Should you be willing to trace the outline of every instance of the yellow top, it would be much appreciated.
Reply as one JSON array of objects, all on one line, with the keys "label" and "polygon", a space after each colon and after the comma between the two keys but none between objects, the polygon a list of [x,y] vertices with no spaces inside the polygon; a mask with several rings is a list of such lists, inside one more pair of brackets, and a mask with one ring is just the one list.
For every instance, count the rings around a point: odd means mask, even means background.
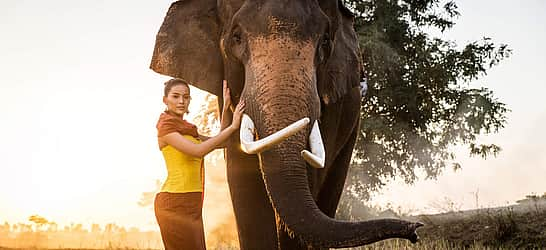
[{"label": "yellow top", "polygon": [[[167,178],[161,189],[161,192],[179,193],[194,192],[203,192],[203,178],[204,176],[202,164],[203,158],[195,157],[186,154],[179,151],[170,145],[160,148],[164,157],[168,173]],[[200,140],[190,135],[182,135],[186,138],[195,143],[200,143]]]}]

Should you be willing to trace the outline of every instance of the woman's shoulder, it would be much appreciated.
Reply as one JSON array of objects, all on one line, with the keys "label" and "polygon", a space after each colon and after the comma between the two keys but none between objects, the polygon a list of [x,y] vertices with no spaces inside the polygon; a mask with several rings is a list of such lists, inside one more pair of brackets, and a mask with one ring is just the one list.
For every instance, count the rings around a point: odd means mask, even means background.
[{"label": "woman's shoulder", "polygon": [[177,121],[177,117],[175,117],[164,112],[160,114],[157,123],[158,128],[159,126],[171,123],[176,123]]},{"label": "woman's shoulder", "polygon": [[165,112],[160,115],[156,127],[158,131],[158,136],[160,137],[173,132],[178,132],[183,135],[190,135],[196,137],[200,136],[197,131],[197,127],[193,124],[182,119],[182,118],[174,116]]},{"label": "woman's shoulder", "polygon": [[156,126],[157,129],[159,130],[166,127],[167,126],[176,126],[176,118],[165,113],[161,113],[158,119]]}]

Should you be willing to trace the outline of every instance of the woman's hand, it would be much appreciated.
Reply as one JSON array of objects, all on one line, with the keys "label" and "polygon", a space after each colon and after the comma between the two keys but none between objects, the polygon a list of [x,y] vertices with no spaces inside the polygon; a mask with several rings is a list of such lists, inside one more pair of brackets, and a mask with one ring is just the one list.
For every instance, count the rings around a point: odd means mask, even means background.
[{"label": "woman's hand", "polygon": [[244,100],[241,99],[235,109],[231,126],[236,129],[238,129],[240,126],[241,122],[241,118],[245,108],[245,105]]},{"label": "woman's hand", "polygon": [[230,91],[227,85],[227,81],[223,79],[223,104],[220,123],[221,127],[220,126],[221,130],[223,130],[229,126],[229,121],[232,120],[231,117],[231,112],[228,110],[232,110],[231,103],[232,105]]},{"label": "woman's hand", "polygon": [[223,110],[225,111],[229,109],[231,105],[231,97],[229,88],[227,86],[227,80],[223,80]]}]

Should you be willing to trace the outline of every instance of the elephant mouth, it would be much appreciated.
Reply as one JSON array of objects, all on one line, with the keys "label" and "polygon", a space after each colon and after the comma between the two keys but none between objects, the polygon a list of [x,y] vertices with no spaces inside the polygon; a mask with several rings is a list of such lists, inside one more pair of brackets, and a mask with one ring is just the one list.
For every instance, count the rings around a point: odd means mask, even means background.
[{"label": "elephant mouth", "polygon": [[[309,124],[310,119],[306,117],[294,122],[282,129],[264,138],[256,140],[258,136],[256,132],[254,123],[248,115],[244,114],[242,118],[240,133],[241,149],[248,154],[257,154],[265,151],[303,129]],[[325,151],[319,126],[318,125],[318,121],[315,121],[309,136],[309,145],[311,151],[305,150],[301,150],[301,155],[305,161],[315,168],[324,168],[325,160]]]}]

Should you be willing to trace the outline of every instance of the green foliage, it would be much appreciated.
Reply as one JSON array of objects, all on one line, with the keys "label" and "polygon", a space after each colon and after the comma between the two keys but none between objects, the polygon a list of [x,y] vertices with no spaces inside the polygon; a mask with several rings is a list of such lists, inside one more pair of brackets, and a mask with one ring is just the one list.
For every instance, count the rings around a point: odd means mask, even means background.
[{"label": "green foliage", "polygon": [[469,83],[485,75],[489,69],[511,54],[506,44],[496,45],[488,38],[473,42],[459,48],[455,42],[432,37],[430,31],[435,30],[444,31],[453,27],[455,18],[460,16],[454,1],[441,2],[437,0],[344,0],[345,4],[355,13],[355,25],[361,48],[364,74],[369,86],[367,95],[362,101],[360,133],[355,150],[353,165],[360,169],[361,177],[356,182],[366,191],[378,190],[389,179],[399,175],[408,183],[412,183],[417,179],[416,170],[422,170],[428,178],[436,178],[450,163],[456,169],[461,167],[454,161],[454,155],[450,148],[455,145],[468,145],[471,155],[485,157],[497,154],[502,149],[496,145],[485,145],[477,142],[477,135],[495,133],[506,125],[506,114],[509,110],[486,88],[471,88]]}]

